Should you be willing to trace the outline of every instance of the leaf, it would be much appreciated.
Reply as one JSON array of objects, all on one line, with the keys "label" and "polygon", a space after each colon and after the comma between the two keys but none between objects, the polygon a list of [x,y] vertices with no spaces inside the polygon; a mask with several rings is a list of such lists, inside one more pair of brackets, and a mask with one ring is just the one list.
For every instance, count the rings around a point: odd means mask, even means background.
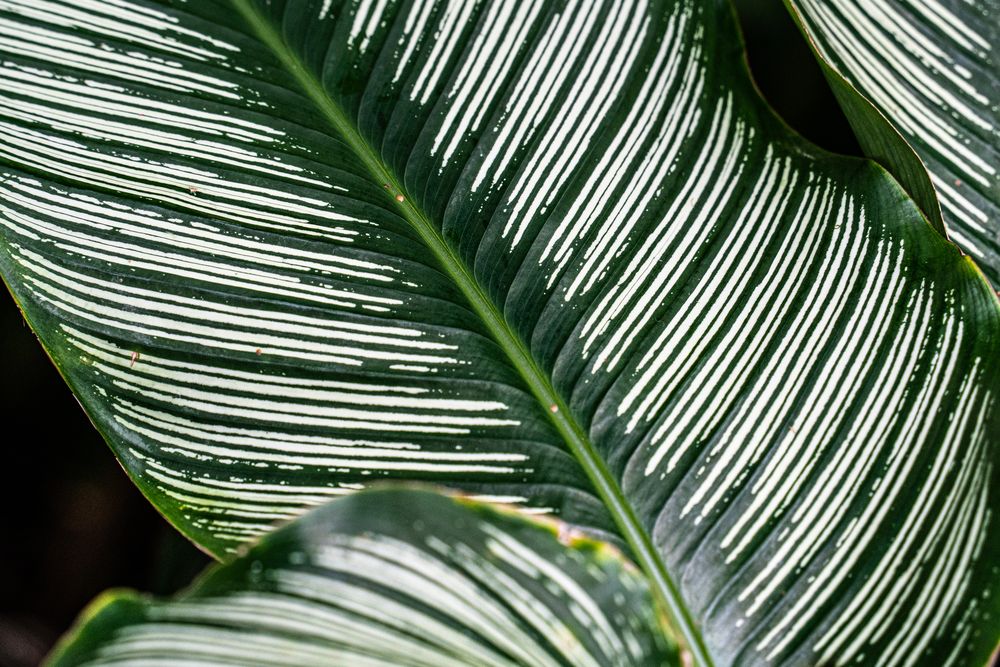
[{"label": "leaf", "polygon": [[[932,219],[939,218],[941,207],[952,238],[976,260],[995,287],[1000,285],[1000,50],[1000,4],[995,0],[971,2],[855,0],[787,0],[814,47],[867,154],[895,173]],[[930,173],[930,182],[922,173],[921,159]]]},{"label": "leaf", "polygon": [[501,666],[583,666],[680,665],[676,650],[661,631],[646,582],[607,545],[575,537],[566,546],[556,539],[555,528],[482,505],[447,498],[425,491],[391,489],[363,492],[329,504],[270,534],[235,561],[212,568],[190,589],[170,601],[154,601],[129,591],[109,592],[96,600],[50,658],[51,667],[107,664],[330,665],[414,667]]},{"label": "leaf", "polygon": [[870,162],[829,156],[789,134],[761,103],[750,83],[730,10],[712,3],[583,3],[210,2],[161,4],[5,0],[0,149],[3,167],[0,270],[53,359],[137,483],[169,520],[219,557],[305,508],[386,478],[432,482],[546,512],[625,545],[650,578],[698,664],[982,663],[1000,635],[1000,539],[996,523],[1000,310],[994,293],[885,172]]}]

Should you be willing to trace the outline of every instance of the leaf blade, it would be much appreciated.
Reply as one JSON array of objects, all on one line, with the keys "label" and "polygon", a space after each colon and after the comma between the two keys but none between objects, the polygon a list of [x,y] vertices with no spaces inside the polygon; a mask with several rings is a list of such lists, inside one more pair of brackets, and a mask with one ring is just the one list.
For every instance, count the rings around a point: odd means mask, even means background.
[{"label": "leaf blade", "polygon": [[[852,122],[866,152],[899,176],[919,201],[931,220],[940,221],[939,207],[957,244],[972,255],[995,287],[999,281],[1000,181],[996,166],[1000,160],[1000,116],[996,113],[1000,92],[996,83],[1000,60],[995,48],[999,35],[1000,6],[993,2],[974,4],[923,2],[905,4],[841,2],[826,6],[810,1],[788,3],[829,76],[834,77],[839,100]],[[929,173],[932,183],[918,173],[921,166],[909,154],[911,145]],[[867,120],[873,113],[887,120]]]},{"label": "leaf blade", "polygon": [[[170,504],[169,512],[220,551],[277,519],[379,476],[417,477],[523,502],[611,535],[629,512],[640,529],[627,539],[641,558],[643,540],[653,542],[666,567],[643,563],[652,577],[675,578],[683,599],[678,623],[719,662],[818,661],[821,648],[848,635],[836,616],[873,598],[894,629],[903,623],[899,603],[919,596],[909,585],[948,551],[937,520],[905,506],[934,507],[960,524],[965,557],[945,567],[961,592],[956,602],[942,577],[929,595],[954,602],[937,628],[966,628],[961,612],[981,620],[990,612],[969,581],[996,586],[989,569],[994,527],[974,503],[993,478],[997,309],[995,298],[882,171],[863,163],[820,156],[776,126],[756,99],[725,36],[735,34],[731,16],[705,5],[680,3],[657,10],[638,5],[589,13],[574,5],[470,6],[475,16],[445,40],[422,40],[408,73],[393,79],[406,50],[384,49],[409,25],[459,19],[428,5],[345,8],[345,15],[312,22],[321,6],[273,5],[283,35],[380,154],[402,177],[404,202],[417,202],[545,372],[563,403],[540,400],[484,323],[419,244],[413,226],[345,139],[331,136],[285,67],[248,35],[226,35],[238,58],[220,53],[211,77],[239,112],[240,127],[218,107],[210,120],[235,135],[269,114],[286,139],[272,155],[265,139],[225,145],[253,152],[240,163],[274,171],[262,183],[216,167],[215,180],[191,193],[177,175],[192,165],[169,151],[121,161],[114,181],[99,171],[74,191],[61,182],[81,178],[64,165],[26,167],[54,171],[56,183],[32,188],[23,208],[53,196],[63,210],[45,213],[15,242],[45,248],[45,234],[90,234],[109,244],[173,224],[186,260],[212,269],[211,279],[173,280],[174,247],[132,241],[127,249],[154,259],[134,270],[125,252],[116,255],[108,289],[85,304],[97,309],[135,283],[157,285],[110,323],[92,314],[74,339],[105,355],[100,372],[80,364],[78,385],[94,384],[89,401],[144,458],[131,463]],[[558,55],[537,46],[492,56],[506,89],[491,92],[490,117],[455,111],[474,105],[489,37],[540,34],[582,37]],[[553,421],[551,406],[580,424],[629,503],[610,516]],[[138,336],[121,324],[171,313],[166,333],[198,323],[198,336],[179,347],[159,331]],[[157,173],[124,181],[131,206],[154,220],[135,230],[114,217],[126,165],[144,176],[157,159]],[[425,103],[427,54],[460,43]],[[109,144],[126,156],[140,137],[98,141],[77,131],[77,161]],[[639,32],[645,36],[604,69],[587,66],[612,52],[596,46]],[[884,589],[869,577],[895,565],[900,553],[909,555],[902,588]],[[30,142],[60,139],[61,105],[54,101]],[[72,302],[34,299],[35,310],[50,312],[49,334],[61,329]],[[46,282],[9,259],[4,276],[25,293]],[[894,638],[872,623],[858,633],[887,651]],[[931,546],[923,551],[898,528],[916,520]],[[107,94],[83,88],[77,106],[107,102]],[[177,312],[177,299],[200,297],[195,318]],[[179,83],[206,69],[178,59]],[[182,26],[200,26],[187,9],[166,14]],[[980,652],[989,639],[964,636],[963,651]],[[136,83],[128,102],[139,107],[148,90]],[[290,155],[306,173],[277,171]],[[353,261],[348,276],[325,255]],[[221,287],[238,274],[238,288],[267,301]],[[206,233],[229,254],[206,251]],[[783,612],[806,605],[805,623]],[[940,471],[958,484],[943,494]],[[125,53],[116,34],[104,50]],[[174,105],[186,127],[193,109]],[[545,71],[549,88],[537,88],[536,71]],[[594,91],[629,104],[609,106]],[[198,6],[206,17],[227,5]],[[253,341],[272,335],[258,356]],[[534,84],[536,96],[512,94]],[[100,216],[85,212],[96,196]],[[60,356],[80,356],[74,342]],[[875,531],[851,530],[866,519]]]},{"label": "leaf blade", "polygon": [[427,491],[388,489],[357,494],[318,509],[271,534],[233,562],[213,567],[191,588],[170,601],[151,600],[130,592],[110,592],[97,599],[49,659],[48,665],[184,663],[278,665],[297,664],[408,665],[574,665],[679,664],[675,647],[663,637],[648,589],[638,574],[609,546],[580,539],[557,542],[556,527],[475,503],[442,497]]}]

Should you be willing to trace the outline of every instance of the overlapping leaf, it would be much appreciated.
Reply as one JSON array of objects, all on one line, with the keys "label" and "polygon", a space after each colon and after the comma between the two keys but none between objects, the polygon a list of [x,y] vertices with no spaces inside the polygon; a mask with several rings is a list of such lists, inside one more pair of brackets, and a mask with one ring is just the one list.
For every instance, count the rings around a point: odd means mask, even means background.
[{"label": "overlapping leaf", "polygon": [[276,531],[229,565],[214,567],[190,589],[172,601],[153,601],[129,592],[112,592],[99,599],[49,660],[51,666],[183,664],[216,665],[332,665],[409,667],[516,666],[629,667],[633,665],[679,665],[677,653],[658,623],[647,583],[608,546],[576,538],[567,547],[559,543],[553,529],[481,506],[464,504],[424,491],[379,489],[333,502]]},{"label": "overlapping leaf", "polygon": [[[928,167],[951,237],[977,261],[996,288],[1000,283],[1000,34],[1000,4],[995,0],[964,2],[945,0],[907,0],[899,3],[882,0],[789,0],[822,58],[872,103],[897,129]],[[933,216],[938,205],[932,193],[924,194],[917,170],[893,129],[874,119],[862,100],[853,100],[845,90],[840,96],[866,150],[908,181],[927,212]]]},{"label": "overlapping leaf", "polygon": [[958,251],[935,232],[891,178],[871,163],[829,157],[785,133],[751,90],[729,9],[705,2],[620,3],[180,2],[0,1],[0,156],[3,160],[0,269],[46,347],[137,483],[177,526],[218,555],[313,504],[387,477],[433,481],[545,511],[628,544],[701,662],[809,664],[875,659],[888,664],[982,662],[998,635],[997,406],[1000,321],[995,295]]}]

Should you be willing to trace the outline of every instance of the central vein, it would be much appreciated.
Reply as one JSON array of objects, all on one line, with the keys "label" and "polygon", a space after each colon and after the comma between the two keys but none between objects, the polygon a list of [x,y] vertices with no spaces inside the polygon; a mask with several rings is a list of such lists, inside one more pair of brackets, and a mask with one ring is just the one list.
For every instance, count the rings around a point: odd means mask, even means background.
[{"label": "central vein", "polygon": [[680,595],[649,535],[639,522],[631,506],[586,434],[518,335],[513,330],[463,261],[419,207],[405,193],[400,181],[386,166],[337,103],[332,99],[270,24],[248,0],[233,0],[234,5],[260,38],[288,69],[305,92],[361,160],[379,185],[388,185],[387,192],[403,216],[416,232],[463,294],[535,396],[596,489],[649,580],[656,597],[681,635],[696,664],[708,667],[712,664],[697,625]]}]

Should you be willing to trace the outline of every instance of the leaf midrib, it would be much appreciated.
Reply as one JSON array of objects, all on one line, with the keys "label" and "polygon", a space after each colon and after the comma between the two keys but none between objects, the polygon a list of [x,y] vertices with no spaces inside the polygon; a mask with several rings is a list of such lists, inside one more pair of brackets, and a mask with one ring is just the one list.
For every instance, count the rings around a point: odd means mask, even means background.
[{"label": "leaf midrib", "polygon": [[360,159],[379,185],[386,185],[387,195],[442,266],[519,373],[593,484],[650,582],[655,596],[682,637],[696,664],[711,667],[712,663],[697,625],[682,598],[675,582],[668,572],[648,533],[639,522],[631,506],[585,432],[519,337],[484,291],[467,266],[418,206],[407,195],[400,181],[382,161],[345,113],[307,69],[269,21],[247,0],[232,0],[234,5],[260,39],[290,72],[307,95]]}]

